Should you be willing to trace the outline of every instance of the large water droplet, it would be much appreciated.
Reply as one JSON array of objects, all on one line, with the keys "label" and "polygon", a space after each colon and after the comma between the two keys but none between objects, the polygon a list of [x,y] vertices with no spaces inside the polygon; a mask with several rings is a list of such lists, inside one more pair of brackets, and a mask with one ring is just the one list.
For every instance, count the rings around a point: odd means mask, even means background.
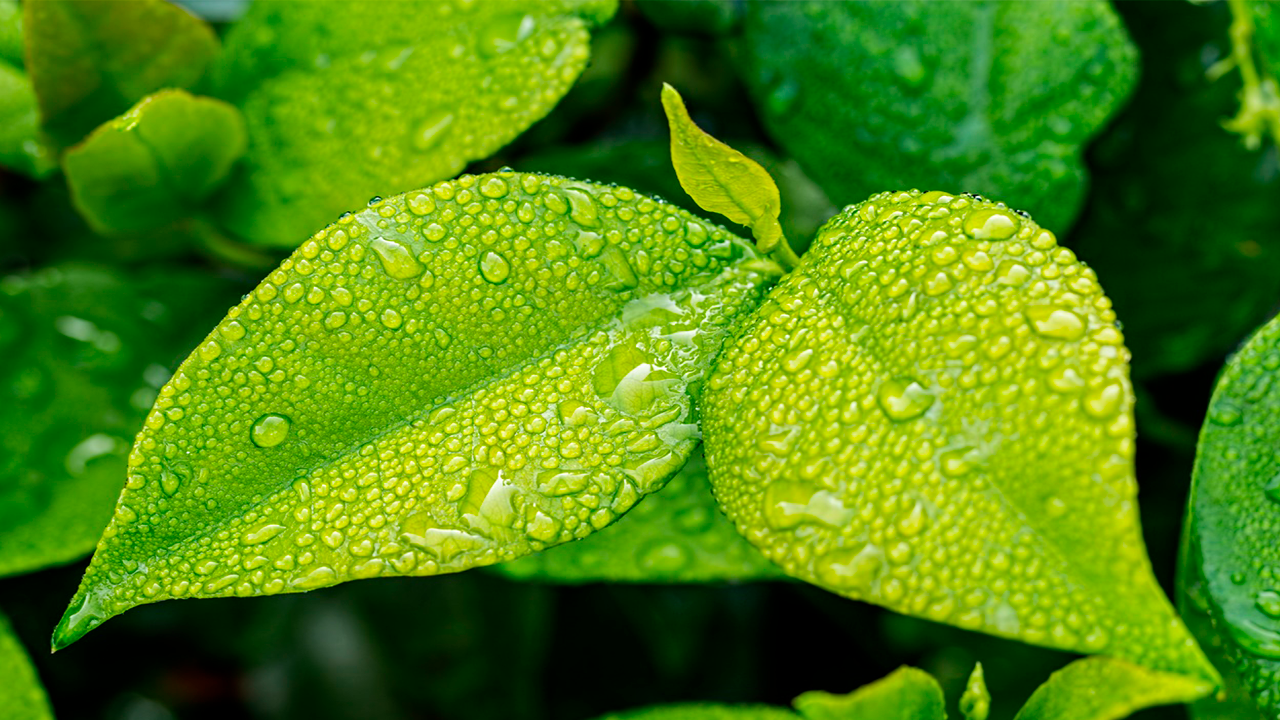
[{"label": "large water droplet", "polygon": [[377,237],[372,240],[372,246],[387,274],[396,279],[409,279],[422,274],[422,267],[413,256],[410,250],[399,243],[383,238]]},{"label": "large water droplet", "polygon": [[1266,590],[1259,592],[1255,600],[1255,606],[1264,614],[1273,619],[1280,619],[1280,593],[1273,590]]},{"label": "large water droplet", "polygon": [[483,278],[491,283],[500,284],[508,279],[510,272],[510,263],[501,255],[492,251],[487,251],[479,260],[479,270]]},{"label": "large water droplet", "polygon": [[963,227],[965,232],[976,239],[1005,240],[1016,234],[1020,227],[1020,221],[1010,212],[997,209],[985,209],[972,212],[965,219]]},{"label": "large water droplet", "polygon": [[854,511],[843,504],[839,496],[827,490],[817,490],[808,484],[780,481],[775,481],[767,487],[765,495],[765,510],[766,520],[774,529],[785,530],[805,523],[826,525],[835,528],[841,528],[849,524],[855,515]]},{"label": "large water droplet", "polygon": [[1024,313],[1033,330],[1040,335],[1049,338],[1070,341],[1078,340],[1084,335],[1086,328],[1084,320],[1074,312],[1052,305],[1034,305],[1026,308]]},{"label": "large water droplet", "polygon": [[815,569],[818,579],[825,584],[841,590],[864,591],[870,587],[884,563],[883,553],[876,545],[868,544],[859,549],[840,549],[827,553],[816,560]]},{"label": "large water droplet", "polygon": [[912,378],[900,377],[883,382],[877,391],[877,401],[883,412],[892,420],[901,422],[917,418],[930,408],[936,398]]},{"label": "large water droplet", "polygon": [[267,414],[257,419],[251,429],[251,441],[260,448],[269,448],[279,445],[287,438],[292,423],[287,417],[277,414]]}]

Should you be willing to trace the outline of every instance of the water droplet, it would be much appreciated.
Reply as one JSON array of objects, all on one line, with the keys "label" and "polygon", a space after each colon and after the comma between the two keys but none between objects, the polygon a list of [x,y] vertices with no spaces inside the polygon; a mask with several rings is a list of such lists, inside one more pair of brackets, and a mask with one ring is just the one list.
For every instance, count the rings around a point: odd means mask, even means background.
[{"label": "water droplet", "polygon": [[843,504],[839,496],[827,490],[815,490],[810,484],[782,481],[776,481],[768,485],[765,494],[765,509],[766,519],[770,526],[779,530],[789,529],[805,523],[826,525],[835,528],[843,528],[853,520],[855,512]]},{"label": "water droplet", "polygon": [[241,536],[241,541],[243,545],[255,545],[265,543],[282,533],[286,529],[285,526],[277,524],[266,524],[252,531],[247,532]]},{"label": "water droplet", "polygon": [[839,549],[828,553],[817,559],[815,568],[818,579],[825,584],[841,590],[865,591],[870,587],[883,565],[883,552],[876,545],[868,544],[857,550],[851,549]]},{"label": "water droplet", "polygon": [[1226,625],[1230,634],[1237,644],[1247,652],[1253,655],[1268,659],[1280,659],[1280,632],[1272,628],[1266,627],[1253,619],[1245,618],[1228,618]]},{"label": "water droplet", "polygon": [[453,124],[455,117],[453,113],[445,111],[439,111],[430,115],[419,124],[412,136],[412,143],[415,149],[425,152],[434,148],[441,142]]},{"label": "water droplet", "polygon": [[985,209],[972,212],[965,219],[963,227],[967,234],[976,239],[1003,240],[1010,238],[1020,229],[1021,223],[1013,214],[1003,210],[995,209]]},{"label": "water droplet", "polygon": [[1024,314],[1034,331],[1038,334],[1045,337],[1069,341],[1079,340],[1084,335],[1086,328],[1084,320],[1074,312],[1051,305],[1033,305],[1025,309]]},{"label": "water droplet", "polygon": [[501,255],[492,251],[487,251],[481,258],[479,262],[479,270],[483,278],[492,284],[501,284],[508,279],[510,272],[510,263]]},{"label": "water droplet", "polygon": [[287,417],[277,414],[266,414],[259,418],[251,428],[251,441],[260,448],[268,448],[276,446],[283,442],[289,434],[291,422]]},{"label": "water droplet", "polygon": [[510,51],[533,33],[536,27],[536,20],[530,15],[512,15],[499,16],[494,19],[477,34],[477,50],[482,57],[491,58]]},{"label": "water droplet", "polygon": [[916,381],[910,378],[900,377],[883,382],[877,391],[877,401],[883,412],[892,420],[900,422],[914,419],[920,416],[934,404],[935,397]]},{"label": "water droplet", "polygon": [[664,540],[650,543],[640,550],[638,562],[643,569],[656,573],[669,574],[678,572],[688,565],[691,559],[691,554],[688,549],[678,543]]},{"label": "water droplet", "polygon": [[894,71],[904,84],[911,88],[918,88],[927,77],[927,71],[921,60],[920,54],[917,48],[906,44],[898,46],[894,54],[893,63]]},{"label": "water droplet", "polygon": [[958,477],[972,471],[975,465],[975,458],[977,454],[972,447],[960,447],[942,453],[939,459],[939,466],[942,473],[949,477]]},{"label": "water droplet", "polygon": [[1264,489],[1266,497],[1273,502],[1280,503],[1280,473],[1278,473],[1269,480]]},{"label": "water droplet", "polygon": [[1083,406],[1086,413],[1097,419],[1106,419],[1116,414],[1122,406],[1125,395],[1123,385],[1114,382],[1087,392],[1083,400]]},{"label": "water droplet", "polygon": [[507,196],[510,190],[507,185],[500,177],[490,177],[481,184],[479,188],[481,195],[493,199],[498,199]]},{"label": "water droplet", "polygon": [[581,226],[594,228],[600,226],[597,208],[594,201],[589,194],[580,190],[566,188],[564,192],[568,198],[570,209],[569,215],[572,220]]},{"label": "water droplet", "polygon": [[1239,424],[1243,418],[1243,410],[1233,401],[1225,398],[1219,400],[1212,405],[1209,412],[1209,419],[1214,423],[1223,426],[1233,426]]},{"label": "water droplet", "polygon": [[1273,590],[1265,590],[1258,593],[1255,602],[1256,607],[1264,614],[1273,619],[1280,619],[1280,593]]},{"label": "water droplet", "polygon": [[413,256],[410,250],[401,244],[381,237],[375,237],[372,241],[372,246],[387,274],[396,279],[409,279],[422,274],[422,267]]}]

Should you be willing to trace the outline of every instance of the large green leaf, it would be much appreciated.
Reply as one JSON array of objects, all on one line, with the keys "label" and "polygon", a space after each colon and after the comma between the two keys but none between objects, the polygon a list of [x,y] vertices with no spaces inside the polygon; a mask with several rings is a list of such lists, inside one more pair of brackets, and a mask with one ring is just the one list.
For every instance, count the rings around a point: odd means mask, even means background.
[{"label": "large green leaf", "polygon": [[170,598],[260,595],[302,591],[353,579],[393,575],[434,575],[512,559],[602,529],[683,466],[697,442],[693,399],[732,319],[755,306],[779,269],[743,241],[684,212],[631,192],[552,177],[504,172],[463,178],[373,204],[316,234],[225,318],[162,390],[131,455],[126,488],[75,598],[54,635],[60,647],[131,606]]},{"label": "large green leaf", "polygon": [[1280,712],[1277,681],[1280,677],[1280,580],[1274,573],[1280,562],[1280,489],[1280,462],[1274,450],[1280,439],[1280,387],[1273,381],[1280,366],[1280,321],[1273,320],[1254,335],[1230,362],[1218,381],[1198,446],[1189,507],[1188,541],[1184,546],[1183,585],[1191,602],[1212,620],[1201,628],[1218,636],[1206,641],[1222,650],[1267,718]]},{"label": "large green leaf", "polygon": [[7,618],[0,614],[0,679],[0,716],[17,720],[53,720],[53,712],[36,672],[25,650],[9,625]]},{"label": "large green leaf", "polygon": [[1202,680],[1181,675],[1158,672],[1114,658],[1092,657],[1073,662],[1051,676],[1032,696],[1016,716],[1014,720],[1120,720],[1139,710],[1155,706],[1191,702],[1212,692],[1215,686]]},{"label": "large green leaf", "polygon": [[1134,430],[1126,351],[1111,308],[1092,272],[1026,216],[980,198],[912,191],[882,194],[847,209],[823,227],[798,270],[788,275],[738,330],[718,360],[703,403],[707,460],[716,497],[743,534],[789,573],[846,596],[937,621],[1055,648],[1113,655],[1163,670],[1216,678],[1151,575],[1138,522],[1133,464]]},{"label": "large green leaf", "polygon": [[674,475],[661,492],[652,493],[615,524],[583,540],[562,545],[494,568],[497,572],[512,578],[565,583],[601,582],[695,583],[782,577],[782,573],[741,536],[719,510],[712,495],[702,451],[698,449],[684,467]]},{"label": "large green leaf", "polygon": [[204,22],[177,6],[163,0],[26,0],[24,7],[28,66],[46,130],[62,144],[74,143],[102,123],[125,112],[140,99],[157,90],[168,87],[186,88],[196,84],[219,49],[217,38]]},{"label": "large green leaf", "polygon": [[219,95],[243,108],[248,123],[249,155],[223,200],[225,226],[249,241],[292,247],[344,211],[375,196],[398,193],[458,174],[469,161],[488,156],[548,112],[581,73],[589,57],[589,27],[606,21],[616,10],[617,0],[528,0],[478,3],[445,1],[315,3],[268,0],[257,2],[231,32],[214,75]]},{"label": "large green leaf", "polygon": [[130,442],[172,368],[200,337],[191,331],[215,320],[239,296],[234,284],[174,269],[128,276],[80,266],[67,266],[0,278],[0,405],[0,576],[12,575],[72,560],[89,553],[110,516],[125,473],[125,458]]},{"label": "large green leaf", "polygon": [[1124,323],[1136,378],[1187,371],[1209,361],[1215,364],[1273,312],[1280,289],[1280,181],[1274,154],[1247,151],[1238,136],[1225,132],[1219,123],[1235,111],[1239,84],[1230,76],[1211,82],[1204,77],[1204,51],[1228,52],[1225,8],[1184,3],[1124,3],[1135,36],[1149,52],[1144,57],[1143,82],[1133,102],[1097,144],[1092,159],[1097,170],[1092,203],[1068,243],[1098,273]]},{"label": "large green leaf", "polygon": [[830,196],[855,200],[891,187],[952,188],[998,196],[1035,214],[1048,227],[1059,232],[1068,227],[1083,201],[1086,176],[1080,160],[1080,146],[1103,124],[1136,83],[1136,53],[1109,4],[1100,0],[1046,0],[1038,2],[934,2],[890,0],[842,3],[799,1],[749,3],[743,40],[746,81],[774,138],[794,155]]},{"label": "large green leaf", "polygon": [[162,90],[143,99],[128,112],[96,129],[85,141],[65,152],[62,161],[76,207],[96,231],[106,234],[154,229],[191,216],[226,177],[232,165],[245,151],[246,139],[243,119],[235,108],[215,99],[193,96],[182,90]]},{"label": "large green leaf", "polygon": [[29,79],[25,73],[0,59],[0,165],[36,178],[43,178],[57,169],[56,156],[40,132],[36,99]]}]

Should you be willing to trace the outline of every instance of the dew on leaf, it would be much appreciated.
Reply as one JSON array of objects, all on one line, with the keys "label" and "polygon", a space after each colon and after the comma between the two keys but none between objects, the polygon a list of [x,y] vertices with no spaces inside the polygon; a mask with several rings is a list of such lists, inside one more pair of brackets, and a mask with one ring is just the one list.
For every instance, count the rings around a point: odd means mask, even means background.
[{"label": "dew on leaf", "polygon": [[287,438],[292,423],[287,417],[277,414],[266,414],[256,420],[251,429],[251,439],[253,444],[261,448],[270,448],[279,445]]}]

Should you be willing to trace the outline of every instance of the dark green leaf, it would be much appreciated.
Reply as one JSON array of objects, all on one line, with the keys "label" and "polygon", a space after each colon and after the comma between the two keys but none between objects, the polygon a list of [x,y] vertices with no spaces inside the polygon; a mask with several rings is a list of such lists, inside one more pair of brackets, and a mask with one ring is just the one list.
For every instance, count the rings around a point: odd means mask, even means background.
[{"label": "dark green leaf", "polygon": [[182,90],[162,90],[142,100],[127,113],[95,130],[85,141],[65,152],[62,161],[76,207],[96,231],[106,234],[156,229],[194,214],[204,200],[225,179],[233,164],[245,151],[246,139],[243,119],[235,108],[215,99],[193,96]]},{"label": "dark green leaf", "polygon": [[635,5],[647,18],[662,30],[669,32],[716,36],[728,35],[737,29],[745,15],[746,0],[638,0]]},{"label": "dark green leaf", "polygon": [[743,241],[676,208],[630,192],[551,177],[505,173],[463,178],[373,204],[316,234],[227,316],[165,386],[134,447],[125,491],[78,592],[54,636],[59,648],[131,606],[170,598],[260,595],[301,591],[374,576],[440,574],[508,560],[602,529],[684,465],[698,440],[692,401],[732,319],[755,306],[779,269]]},{"label": "dark green leaf", "polygon": [[224,199],[224,224],[244,240],[290,247],[349,208],[378,195],[389,195],[453,176],[470,161],[488,156],[547,113],[580,75],[589,57],[589,28],[610,18],[618,0],[532,0],[468,3],[450,1],[309,3],[268,0],[256,3],[230,33],[215,75],[219,95],[243,108],[248,123],[249,155]]},{"label": "dark green leaf", "polygon": [[173,270],[125,276],[75,265],[0,279],[0,371],[0,473],[0,576],[12,575],[76,559],[91,550],[118,496],[130,439],[175,364],[197,339],[189,326],[214,320],[237,295],[231,284]]},{"label": "dark green leaf", "polygon": [[1134,432],[1127,352],[1106,298],[1091,271],[1028,217],[983,199],[913,191],[879,195],[846,210],[823,227],[799,269],[785,277],[720,355],[702,405],[708,467],[718,501],[743,534],[790,574],[852,598],[874,602],[901,612],[1044,646],[1123,657],[1161,670],[1217,678],[1153,578],[1138,522],[1133,462]]},{"label": "dark green leaf", "polygon": [[918,669],[904,666],[885,677],[845,695],[836,695],[819,691],[813,691],[800,695],[793,703],[798,712],[807,720],[946,720],[945,701],[941,687],[931,675]]},{"label": "dark green leaf", "polygon": [[1187,703],[1203,697],[1214,690],[1213,684],[1191,677],[1154,671],[1114,658],[1093,657],[1075,661],[1053,675],[1031,697],[1014,720],[1120,720],[1139,710],[1160,705]]},{"label": "dark green leaf", "polygon": [[22,67],[24,62],[23,52],[23,39],[22,10],[16,0],[0,0],[0,59],[17,67]]},{"label": "dark green leaf", "polygon": [[23,647],[9,625],[7,618],[0,614],[0,679],[0,717],[16,720],[53,720],[53,713],[41,683]]},{"label": "dark green leaf", "polygon": [[1280,565],[1277,525],[1280,515],[1280,462],[1274,450],[1280,439],[1280,386],[1273,381],[1280,366],[1280,321],[1273,320],[1250,339],[1220,376],[1198,444],[1189,511],[1189,540],[1185,547],[1183,586],[1191,603],[1210,615],[1212,627],[1220,637],[1212,643],[1222,649],[1265,715],[1271,717],[1280,711],[1280,580],[1273,569]]},{"label": "dark green leaf", "polygon": [[165,0],[25,0],[25,13],[28,71],[31,76],[45,128],[64,146],[74,143],[101,124],[121,114],[150,93],[165,87],[189,88],[199,80],[218,49],[218,39],[204,22]]},{"label": "dark green leaf", "polygon": [[561,545],[510,563],[495,566],[495,571],[513,578],[566,583],[601,582],[695,583],[784,577],[780,571],[743,538],[720,512],[711,493],[703,452],[699,449],[661,491],[650,495],[613,525],[583,540]]},{"label": "dark green leaf", "polygon": [[1136,53],[1109,4],[1100,0],[1020,2],[886,2],[749,2],[744,39],[745,79],[774,138],[790,151],[830,196],[854,201],[888,188],[955,189],[997,196],[1036,215],[1050,230],[1066,230],[1082,204],[1085,180],[1079,149],[1127,96],[1136,80]]}]

